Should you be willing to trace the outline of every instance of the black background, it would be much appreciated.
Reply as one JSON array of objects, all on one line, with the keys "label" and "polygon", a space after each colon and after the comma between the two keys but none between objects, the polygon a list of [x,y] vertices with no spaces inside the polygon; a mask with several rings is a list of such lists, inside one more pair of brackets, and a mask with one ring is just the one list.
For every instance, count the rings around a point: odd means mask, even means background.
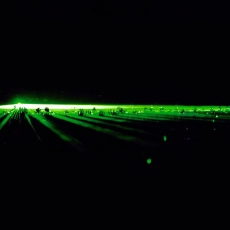
[{"label": "black background", "polygon": [[228,93],[228,78],[229,74],[228,61],[228,29],[229,17],[227,11],[227,5],[216,1],[127,1],[69,1],[45,1],[32,1],[8,2],[3,10],[2,45],[2,69],[0,89],[0,104],[9,103],[19,100],[31,103],[41,102],[72,103],[112,103],[207,104],[229,104]]},{"label": "black background", "polygon": [[[229,40],[228,36],[229,24],[229,7],[220,1],[186,0],[151,0],[103,0],[73,1],[51,0],[9,1],[1,3],[2,25],[0,29],[1,43],[1,61],[0,104],[16,102],[39,103],[112,103],[223,104],[229,104]],[[113,148],[110,143],[102,139],[106,145],[103,153],[93,151],[83,157],[83,165],[77,154],[75,160],[66,153],[66,149],[58,156],[56,149],[57,138],[41,126],[37,126],[43,135],[42,152],[33,145],[33,136],[27,130],[33,131],[27,122],[25,128],[19,126],[16,119],[1,134],[1,140],[8,140],[7,145],[1,149],[2,174],[6,182],[6,186],[2,186],[6,192],[7,209],[11,208],[9,201],[20,207],[20,214],[22,205],[26,207],[25,201],[29,200],[29,210],[33,207],[58,207],[78,201],[74,208],[80,208],[75,218],[83,213],[89,215],[90,211],[100,220],[95,214],[104,209],[110,217],[115,216],[118,221],[120,213],[112,214],[117,207],[126,211],[125,218],[134,212],[138,214],[136,220],[140,220],[139,210],[154,210],[158,211],[142,223],[155,224],[162,214],[163,220],[159,223],[172,226],[173,222],[187,222],[185,229],[190,225],[195,225],[197,219],[210,224],[210,218],[205,219],[205,214],[215,213],[214,207],[225,202],[228,161],[226,151],[229,139],[227,122],[201,123],[194,121],[173,123],[172,127],[167,123],[153,123],[153,135],[163,135],[162,130],[168,131],[171,135],[167,135],[168,141],[163,143],[163,138],[156,144],[162,147],[168,146],[163,153],[156,148],[150,155],[153,159],[152,168],[145,164],[148,155],[134,156],[132,151],[139,151],[134,145],[130,150],[128,143],[125,149],[119,143]],[[89,150],[97,143],[100,150],[100,135],[93,135],[90,129],[83,130],[79,128],[78,132],[76,127],[69,129],[83,140]],[[59,123],[65,130],[70,126]],[[181,140],[189,135],[191,141]],[[89,204],[95,208],[89,210]],[[131,212],[127,212],[126,206]]]}]

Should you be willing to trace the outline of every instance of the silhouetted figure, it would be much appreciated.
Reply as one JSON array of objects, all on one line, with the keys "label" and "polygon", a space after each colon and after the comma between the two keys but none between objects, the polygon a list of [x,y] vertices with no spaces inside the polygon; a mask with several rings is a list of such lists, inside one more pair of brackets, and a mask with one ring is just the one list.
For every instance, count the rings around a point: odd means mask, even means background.
[{"label": "silhouetted figure", "polygon": [[117,115],[117,112],[115,110],[111,110],[107,112],[111,115]]},{"label": "silhouetted figure", "polygon": [[36,113],[40,113],[41,111],[40,107],[39,109],[38,107],[36,110]]},{"label": "silhouetted figure", "polygon": [[104,116],[104,111],[102,110],[99,111],[99,116]]},{"label": "silhouetted figure", "polygon": [[28,109],[24,107],[23,110],[24,113],[28,113]]},{"label": "silhouetted figure", "polygon": [[119,106],[118,110],[120,113],[124,113],[124,112],[123,108],[120,108]]},{"label": "silhouetted figure", "polygon": [[121,107],[117,107],[117,112],[122,113],[123,109]]},{"label": "silhouetted figure", "polygon": [[50,111],[48,107],[46,107],[45,110],[46,113],[50,113],[48,112]]},{"label": "silhouetted figure", "polygon": [[82,109],[80,109],[78,113],[79,116],[84,116],[84,110]]},{"label": "silhouetted figure", "polygon": [[213,116],[214,115],[216,114],[215,110],[212,108],[211,107],[210,112]]}]

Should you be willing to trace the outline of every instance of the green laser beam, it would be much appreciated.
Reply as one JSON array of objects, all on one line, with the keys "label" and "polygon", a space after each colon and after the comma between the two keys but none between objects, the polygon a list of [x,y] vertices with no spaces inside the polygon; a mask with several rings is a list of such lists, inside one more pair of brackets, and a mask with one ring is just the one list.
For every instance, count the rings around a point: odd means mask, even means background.
[{"label": "green laser beam", "polygon": [[81,142],[75,138],[72,137],[56,127],[56,126],[47,120],[46,120],[44,116],[42,115],[32,114],[34,115],[29,115],[31,116],[38,120],[39,122],[49,129],[54,133],[60,138],[64,141],[69,143],[76,148],[77,148],[78,151],[82,152],[83,148],[81,147],[83,146]]}]

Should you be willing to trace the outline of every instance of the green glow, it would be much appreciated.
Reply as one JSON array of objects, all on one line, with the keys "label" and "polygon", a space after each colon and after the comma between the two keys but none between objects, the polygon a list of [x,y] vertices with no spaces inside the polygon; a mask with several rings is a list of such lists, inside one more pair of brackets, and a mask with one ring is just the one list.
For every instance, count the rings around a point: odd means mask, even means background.
[{"label": "green glow", "polygon": [[118,106],[116,105],[82,105],[76,104],[78,105],[72,104],[73,105],[61,104],[23,104],[17,103],[19,104],[5,105],[0,106],[0,108],[5,109],[13,109],[15,105],[16,109],[17,108],[21,107],[29,109],[38,109],[36,108],[45,109],[47,106],[49,109],[64,110],[72,110],[76,109],[77,110],[82,109],[91,110],[95,107],[97,110],[100,109],[117,109]]},{"label": "green glow", "polygon": [[95,120],[94,117],[82,117],[75,114],[73,115],[68,115],[68,117],[77,118],[79,120],[89,122],[92,124],[98,125],[103,124],[101,125],[106,125],[111,129],[113,128],[120,129],[122,133],[124,130],[132,132],[140,133],[144,135],[146,135],[150,134],[150,133],[143,131],[142,130],[128,127],[125,126],[125,124],[120,125],[118,124],[112,124],[108,122],[116,119],[108,118],[107,122],[99,121],[100,120]]},{"label": "green glow", "polygon": [[11,117],[11,114],[8,114],[5,118],[0,124],[0,131],[3,127],[8,121]]},{"label": "green glow", "polygon": [[150,158],[147,159],[147,164],[151,164],[152,163],[152,159]]},{"label": "green glow", "polygon": [[31,116],[38,120],[41,123],[48,128],[60,138],[65,141],[69,143],[75,147],[80,151],[82,151],[82,143],[80,141],[61,130],[53,124],[47,120],[42,116],[35,114],[33,115],[29,115]]},{"label": "green glow", "polygon": [[137,137],[130,135],[122,135],[122,133],[120,132],[114,131],[110,129],[106,128],[102,128],[97,124],[92,124],[79,120],[81,119],[76,120],[71,118],[59,115],[54,116],[59,119],[65,120],[65,121],[73,123],[73,124],[81,126],[87,128],[110,135],[115,136],[116,138],[128,141],[137,141]]},{"label": "green glow", "polygon": [[38,139],[41,141],[40,137],[36,131],[28,115],[29,114],[25,114],[25,116],[27,120],[30,125],[30,126],[33,130]]},{"label": "green glow", "polygon": [[[155,106],[147,105],[119,105],[109,104],[105,105],[99,104],[51,104],[34,104],[20,103],[20,102],[16,104],[6,105],[4,105],[0,106],[0,108],[5,109],[12,109],[15,107],[13,106],[20,107],[25,107],[28,109],[35,109],[39,107],[42,109],[46,108],[44,107],[48,107],[51,109],[93,109],[94,107],[97,109],[117,109],[117,107],[120,107],[129,110],[127,111],[132,111],[134,110],[138,112],[138,113],[142,113],[146,108],[150,111],[160,112],[162,107],[163,109],[164,107],[164,113],[167,112],[172,111],[170,112],[176,111],[180,112],[183,108],[185,110],[185,114],[187,112],[193,112],[194,110],[194,105],[182,105],[178,106],[174,105],[153,105]],[[213,111],[217,111],[219,110],[219,106],[208,106],[202,105],[204,106],[196,106],[197,112],[201,111],[206,112]],[[222,111],[227,110],[228,110],[227,107],[229,106],[222,106]]]},{"label": "green glow", "polygon": [[[100,110],[104,110],[105,114],[104,116],[99,116],[101,117],[97,119],[112,119],[117,121],[119,116],[120,122],[125,121],[125,122],[142,121],[166,121],[174,119],[193,120],[199,120],[212,121],[215,117],[215,122],[221,117],[208,112],[214,111],[219,112],[219,106],[196,106],[196,111],[194,114],[194,105],[189,106],[187,105],[148,105],[129,105],[99,104],[36,104],[31,104],[17,103],[19,104],[4,105],[0,106],[0,114],[6,112],[3,110],[12,110],[22,108],[27,108],[30,113],[34,114],[36,109],[40,107],[42,114],[47,106],[50,110],[50,112],[61,115],[62,114],[66,115],[65,111],[67,111],[70,116],[81,109],[85,110],[91,110],[92,114],[86,114],[87,117],[93,116],[97,116]],[[221,115],[222,120],[230,119],[230,111],[229,106],[222,106]],[[113,110],[117,111],[118,107],[122,108],[126,113],[119,113],[117,117],[106,112]],[[182,109],[185,113],[181,113]],[[97,110],[93,110],[94,107]],[[160,109],[164,107],[164,110]],[[163,137],[163,138],[165,142],[165,138]]]},{"label": "green glow", "polygon": [[[98,134],[102,134],[101,137],[109,135],[109,140],[120,140],[129,142],[133,146],[138,148],[143,146],[150,154],[151,149],[158,148],[162,143],[172,139],[173,132],[158,128],[158,124],[169,125],[173,122],[178,122],[202,120],[208,124],[211,128],[212,132],[216,132],[219,130],[218,125],[224,120],[230,120],[230,110],[226,107],[222,107],[222,111],[215,113],[210,113],[206,111],[218,110],[219,106],[197,106],[195,114],[193,106],[176,106],[170,105],[166,106],[156,105],[137,105],[133,106],[127,105],[119,105],[126,112],[114,115],[108,112],[112,110],[118,111],[118,105],[81,105],[39,104],[17,104],[0,106],[0,134],[4,134],[8,127],[11,123],[18,124],[23,124],[24,114],[27,122],[41,143],[44,142],[42,132],[36,131],[37,123],[36,119],[44,126],[50,130],[60,138],[56,141],[62,140],[71,145],[80,152],[84,152],[85,139],[80,139],[84,137],[88,138],[87,134],[82,135],[79,133],[75,135],[74,130],[82,130],[83,127],[89,130],[83,130],[89,133],[95,141]],[[152,158],[145,159],[144,159],[145,164],[152,164]],[[84,116],[79,116],[78,111],[84,109]],[[164,144],[163,148],[168,147],[172,142],[170,141]],[[45,113],[46,106],[50,109],[51,113]],[[99,111],[103,110],[104,116],[100,116]],[[36,112],[37,107],[41,109],[41,113]],[[215,129],[212,122],[218,123]],[[68,134],[68,127],[73,128]],[[24,112],[20,108],[28,108]],[[181,113],[183,107],[185,112]],[[163,107],[164,111],[159,110]],[[185,134],[182,130],[181,135]],[[93,110],[94,106],[97,109]],[[70,126],[70,123],[75,124]],[[86,110],[92,110],[90,112]],[[147,155],[151,157],[153,155]],[[106,142],[106,140],[101,139]]]}]

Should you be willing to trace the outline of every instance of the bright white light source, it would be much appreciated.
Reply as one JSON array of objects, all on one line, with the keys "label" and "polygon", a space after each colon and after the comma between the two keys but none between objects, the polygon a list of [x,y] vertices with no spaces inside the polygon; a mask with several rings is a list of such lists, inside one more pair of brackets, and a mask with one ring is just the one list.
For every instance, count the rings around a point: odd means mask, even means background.
[{"label": "bright white light source", "polygon": [[70,105],[52,104],[23,104],[17,103],[19,104],[4,105],[0,106],[0,109],[14,109],[16,106],[17,110],[19,107],[30,109],[35,109],[39,108],[43,110],[47,107],[51,110],[71,110],[72,108],[79,109],[83,109],[90,110],[94,108],[94,107],[100,110],[101,109],[114,109],[114,111],[117,107],[117,105]]}]

